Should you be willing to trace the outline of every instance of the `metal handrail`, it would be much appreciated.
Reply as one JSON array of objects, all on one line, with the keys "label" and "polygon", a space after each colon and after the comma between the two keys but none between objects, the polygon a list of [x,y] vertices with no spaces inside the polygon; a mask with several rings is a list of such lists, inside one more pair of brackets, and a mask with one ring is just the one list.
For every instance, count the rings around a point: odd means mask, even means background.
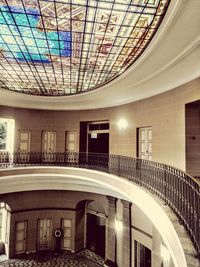
[{"label": "metal handrail", "polygon": [[4,168],[22,166],[44,165],[63,166],[69,166],[93,169],[117,175],[125,178],[132,182],[136,183],[141,186],[146,188],[153,193],[157,195],[167,203],[176,213],[189,234],[197,252],[197,256],[200,260],[200,185],[190,176],[184,172],[168,165],[160,163],[137,158],[128,157],[126,156],[91,153],[74,152],[56,153],[47,153],[33,152],[29,153],[17,152],[16,153],[0,152],[0,168]]}]

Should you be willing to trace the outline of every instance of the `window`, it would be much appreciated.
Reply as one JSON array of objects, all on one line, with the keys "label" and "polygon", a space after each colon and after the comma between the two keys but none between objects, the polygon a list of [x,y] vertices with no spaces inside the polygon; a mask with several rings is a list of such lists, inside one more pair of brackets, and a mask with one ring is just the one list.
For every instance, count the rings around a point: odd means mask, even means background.
[{"label": "window", "polygon": [[138,267],[151,267],[151,250],[150,250],[146,247],[140,243],[136,241],[134,242],[135,254],[135,265],[133,266]]},{"label": "window", "polygon": [[94,131],[105,130],[109,130],[109,122],[92,122],[90,123],[89,124],[89,131]]},{"label": "window", "polygon": [[0,120],[0,150],[6,150],[7,146],[7,127],[8,129],[7,121],[2,120],[1,122]]},{"label": "window", "polygon": [[14,120],[12,119],[8,119],[0,118],[0,151],[7,151],[11,152],[13,151],[14,141]]}]

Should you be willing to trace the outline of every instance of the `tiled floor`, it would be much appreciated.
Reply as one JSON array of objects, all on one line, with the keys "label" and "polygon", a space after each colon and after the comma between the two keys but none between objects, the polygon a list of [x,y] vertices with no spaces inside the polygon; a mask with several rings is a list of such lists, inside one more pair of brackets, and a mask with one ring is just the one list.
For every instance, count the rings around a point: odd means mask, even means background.
[{"label": "tiled floor", "polygon": [[92,252],[88,250],[84,250],[80,252],[75,254],[67,253],[63,253],[59,255],[55,255],[51,253],[41,253],[31,254],[8,260],[0,262],[0,267],[61,267],[97,267],[104,266],[104,262],[103,259]]}]

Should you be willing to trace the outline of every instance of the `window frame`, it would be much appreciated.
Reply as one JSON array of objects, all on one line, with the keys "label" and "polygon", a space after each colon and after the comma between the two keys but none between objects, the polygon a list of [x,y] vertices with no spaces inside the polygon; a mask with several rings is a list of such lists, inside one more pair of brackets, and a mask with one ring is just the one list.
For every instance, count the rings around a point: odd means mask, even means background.
[{"label": "window frame", "polygon": [[14,148],[14,141],[15,129],[14,131],[15,127],[15,123],[14,119],[12,119],[4,118],[0,117],[0,124],[3,123],[7,123],[7,127],[6,140],[5,149],[1,149],[0,147],[0,152],[13,152]]}]

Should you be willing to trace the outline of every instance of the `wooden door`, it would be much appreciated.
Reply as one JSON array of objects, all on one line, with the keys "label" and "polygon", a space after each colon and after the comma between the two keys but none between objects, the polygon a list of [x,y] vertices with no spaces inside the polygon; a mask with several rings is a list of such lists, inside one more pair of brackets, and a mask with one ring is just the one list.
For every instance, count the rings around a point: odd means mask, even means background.
[{"label": "wooden door", "polygon": [[48,250],[50,249],[51,239],[51,228],[52,222],[51,224],[51,219],[40,219],[38,222],[38,250]]},{"label": "wooden door", "polygon": [[142,127],[144,128],[139,128],[138,141],[139,158],[148,160],[152,160],[152,128],[150,127]]},{"label": "wooden door", "polygon": [[20,221],[22,222],[18,222],[16,223],[15,232],[15,254],[20,254],[25,252],[26,250],[26,237],[27,225],[27,221]]},{"label": "wooden door", "polygon": [[77,150],[77,132],[66,132],[66,152],[76,152]]},{"label": "wooden door", "polygon": [[31,132],[29,131],[19,131],[19,158],[20,162],[29,162],[30,156],[30,142]]},{"label": "wooden door", "polygon": [[43,157],[43,161],[54,161],[56,157],[55,153],[56,151],[56,132],[50,131],[43,131],[42,136],[42,147]]},{"label": "wooden door", "polygon": [[72,223],[70,219],[62,219],[62,228],[63,232],[62,245],[62,249],[65,250],[71,250],[72,234],[71,235],[72,230],[71,232]]},{"label": "wooden door", "polygon": [[77,132],[66,132],[66,161],[70,163],[72,163],[76,162],[77,157],[76,153],[77,149]]}]

